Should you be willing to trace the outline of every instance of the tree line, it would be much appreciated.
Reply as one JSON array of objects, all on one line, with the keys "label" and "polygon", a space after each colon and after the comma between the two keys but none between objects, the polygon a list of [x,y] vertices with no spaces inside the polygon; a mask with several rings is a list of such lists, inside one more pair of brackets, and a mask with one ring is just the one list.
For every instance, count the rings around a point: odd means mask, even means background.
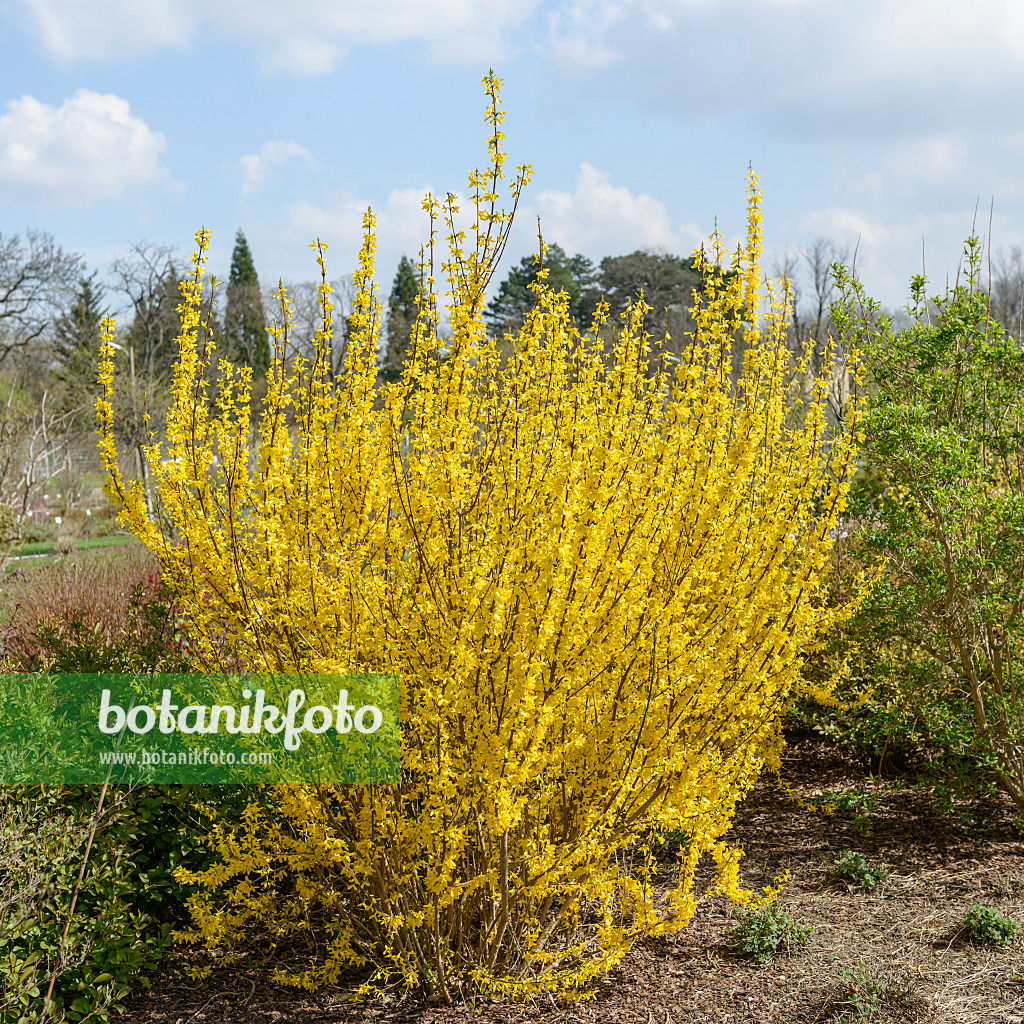
[{"label": "tree line", "polygon": [[[656,355],[663,350],[677,354],[685,332],[692,329],[691,309],[694,289],[700,289],[700,275],[692,259],[664,252],[640,250],[624,255],[603,257],[598,264],[580,253],[569,256],[557,242],[546,247],[543,260],[529,254],[513,265],[484,310],[484,318],[490,331],[500,340],[518,331],[537,302],[534,288],[542,268],[546,271],[546,284],[567,295],[569,314],[582,334],[591,326],[600,302],[607,302],[610,323],[614,324],[641,295],[650,308],[647,327],[658,343],[669,337],[669,345],[656,344]],[[389,301],[385,351],[381,362],[384,379],[396,380],[404,363],[419,285],[413,262],[404,256],[399,264]]]},{"label": "tree line", "polygon": [[[59,472],[64,474],[70,494],[91,450],[102,318],[118,315],[115,419],[121,451],[131,453],[136,475],[145,478],[143,447],[168,406],[171,370],[177,354],[179,283],[188,265],[172,246],[145,241],[134,243],[108,267],[105,277],[43,232],[29,230],[23,235],[0,235],[0,510],[0,543],[16,536],[40,489]],[[533,288],[543,267],[548,285],[565,293],[569,314],[582,334],[590,328],[600,304],[607,303],[608,334],[641,295],[648,306],[644,324],[651,337],[651,362],[680,359],[694,325],[691,310],[702,283],[693,258],[646,249],[594,260],[556,244],[547,245],[542,262],[532,253],[511,266],[484,310],[485,323],[499,342],[516,334],[537,301]],[[237,231],[227,280],[204,320],[217,359],[250,368],[258,396],[272,358],[267,325],[277,316],[274,287],[265,287],[243,231]],[[793,352],[809,352],[811,373],[821,374],[829,336],[838,336],[828,310],[837,293],[830,266],[850,263],[850,249],[821,236],[805,248],[787,252],[773,265],[773,276],[790,280],[787,338]],[[407,354],[421,284],[416,264],[405,255],[399,261],[388,297],[380,354],[380,383],[397,380]],[[1017,337],[1021,332],[1024,262],[1020,246],[992,260],[987,293],[992,315]],[[310,358],[321,320],[317,281],[288,284],[292,320],[289,351]],[[337,306],[328,372],[335,377],[343,369],[354,291],[350,276],[331,281]],[[836,381],[844,380],[845,366],[836,367]]]}]

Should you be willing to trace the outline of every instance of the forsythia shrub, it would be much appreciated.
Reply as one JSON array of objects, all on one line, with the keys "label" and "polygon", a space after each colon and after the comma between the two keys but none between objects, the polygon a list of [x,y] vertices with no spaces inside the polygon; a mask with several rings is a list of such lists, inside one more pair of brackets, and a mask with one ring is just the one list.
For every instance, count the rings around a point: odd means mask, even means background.
[{"label": "forsythia shrub", "polygon": [[[504,369],[481,319],[486,287],[507,238],[512,215],[497,207],[505,173],[497,78],[487,76],[490,168],[470,175],[473,248],[455,225],[456,201],[424,200],[433,224],[417,318],[403,375],[375,402],[376,350],[381,313],[373,278],[373,219],[367,213],[351,339],[341,380],[328,377],[332,307],[320,243],[322,324],[312,364],[292,354],[288,296],[281,290],[276,349],[256,440],[248,441],[250,375],[221,364],[219,385],[207,384],[213,351],[199,302],[208,233],[200,231],[192,276],[186,281],[167,451],[154,443],[147,454],[165,518],[185,543],[172,543],[147,514],[144,494],[117,474],[109,398],[99,400],[103,452],[123,520],[158,554],[213,662],[222,643],[259,671],[387,671],[401,675],[402,781],[398,786],[283,787],[211,831],[220,862],[194,875],[190,940],[236,950],[249,933],[279,943],[310,942],[304,965],[276,972],[279,981],[315,989],[361,967],[364,994],[398,981],[445,1000],[475,990],[511,998],[547,990],[569,995],[620,960],[634,936],[679,931],[695,912],[694,872],[705,853],[716,859],[716,888],[749,903],[737,880],[738,853],[723,842],[736,803],[781,749],[779,714],[802,686],[800,664],[822,631],[848,614],[823,602],[823,573],[850,476],[855,413],[834,431],[827,427],[822,387],[800,426],[787,425],[789,367],[782,298],[772,302],[767,331],[741,322],[760,302],[760,193],[750,175],[748,240],[727,269],[717,231],[710,254],[698,253],[704,281],[692,344],[674,373],[649,374],[641,302],[625,316],[609,359],[602,352],[606,310],[585,335],[572,326],[566,298],[543,285]],[[658,901],[649,882],[652,857],[634,853],[647,830],[682,832],[678,885]],[[434,225],[441,216],[448,226],[448,340],[441,340],[433,267]],[[742,331],[747,349],[740,381],[730,380],[732,338]],[[516,203],[531,171],[520,166],[510,189]],[[101,371],[110,389],[110,348]]]}]

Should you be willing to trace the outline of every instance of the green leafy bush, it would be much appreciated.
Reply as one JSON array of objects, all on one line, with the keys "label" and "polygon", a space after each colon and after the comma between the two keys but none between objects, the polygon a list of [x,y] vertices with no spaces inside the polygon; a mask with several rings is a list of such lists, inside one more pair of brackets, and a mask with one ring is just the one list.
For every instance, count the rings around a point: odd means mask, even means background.
[{"label": "green leafy bush", "polygon": [[21,539],[17,549],[21,549],[34,542],[53,541],[56,536],[56,529],[53,523],[44,517],[24,519],[20,527]]},{"label": "green leafy bush", "polygon": [[1021,925],[1014,919],[994,909],[975,903],[970,908],[965,918],[964,929],[967,939],[974,944],[983,945],[1008,946],[1012,944],[1021,930]]},{"label": "green leafy bush", "polygon": [[729,950],[738,955],[754,957],[758,962],[765,962],[779,949],[787,951],[807,944],[813,931],[812,927],[797,924],[786,910],[776,900],[748,911],[742,910],[737,911],[738,923],[725,934]]},{"label": "green leafy bush", "polygon": [[[251,794],[236,787],[220,792],[196,787],[149,787],[132,791],[109,788],[102,814],[95,819],[99,786],[21,786],[17,772],[4,774],[10,785],[0,788],[0,1024],[39,1019],[52,1009],[70,1021],[104,1021],[135,986],[143,984],[169,944],[174,915],[188,891],[172,874],[179,865],[201,870],[210,860],[195,838],[203,830],[197,814],[204,805],[218,807],[230,817],[232,801],[250,802]],[[129,551],[99,560],[74,559],[15,571],[5,581],[7,616],[1,636],[5,672],[60,672],[181,671],[189,667],[189,650],[179,610],[168,597],[155,563],[144,551]],[[78,879],[94,819],[97,826],[80,888]],[[1,768],[17,768],[8,751],[0,751]],[[53,1007],[43,1005],[52,978]]]},{"label": "green leafy bush", "polygon": [[874,889],[878,884],[886,882],[890,876],[886,866],[880,864],[872,867],[863,854],[848,849],[842,851],[834,863],[831,875],[833,879],[849,882],[865,889]]},{"label": "green leafy bush", "polygon": [[96,792],[92,787],[11,787],[0,794],[0,1011],[2,1024],[41,1016],[50,979],[54,975],[53,1005],[71,1021],[106,1020],[111,1009],[122,1002],[134,984],[154,968],[169,941],[172,922],[160,919],[177,887],[165,855],[174,834],[166,796],[152,791],[115,795],[99,822],[67,934],[63,939],[95,808]]},{"label": "green leafy bush", "polygon": [[190,890],[173,876],[177,866],[200,870],[210,866],[211,856],[200,840],[206,815],[238,816],[253,796],[243,787],[148,787],[132,791],[110,789],[97,828],[65,943],[62,938],[96,808],[99,786],[22,786],[0,789],[0,1024],[37,1019],[45,1009],[42,1002],[54,974],[53,1004],[70,1021],[103,1021],[126,1000],[133,988],[148,985],[148,977],[171,944],[170,931],[181,923],[179,911]]},{"label": "green leafy bush", "polygon": [[834,598],[853,585],[860,567],[878,573],[870,594],[836,636],[825,666],[841,670],[848,660],[865,688],[877,739],[884,747],[896,731],[925,740],[949,756],[949,781],[956,784],[971,773],[999,786],[1024,814],[1024,691],[1020,686],[1024,623],[1018,612],[1024,600],[1024,401],[1024,349],[989,312],[988,299],[980,285],[983,244],[974,236],[965,241],[965,271],[944,296],[926,296],[927,279],[918,274],[911,280],[910,326],[898,331],[847,269],[836,263],[832,269],[841,298],[830,309],[846,349],[860,352],[868,395],[862,455],[869,470],[851,493],[850,517],[835,568]]}]

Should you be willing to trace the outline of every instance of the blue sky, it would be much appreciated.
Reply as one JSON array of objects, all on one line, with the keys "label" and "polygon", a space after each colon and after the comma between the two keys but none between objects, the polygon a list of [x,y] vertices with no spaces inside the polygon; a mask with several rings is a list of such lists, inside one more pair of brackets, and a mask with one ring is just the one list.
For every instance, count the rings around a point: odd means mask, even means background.
[{"label": "blue sky", "polygon": [[751,161],[763,187],[768,260],[809,245],[820,234],[859,247],[858,266],[869,292],[891,308],[905,304],[909,276],[920,271],[923,236],[927,270],[938,286],[954,271],[976,210],[983,236],[994,197],[993,253],[1024,243],[1024,4],[1013,0],[569,0],[198,0],[0,0],[4,59],[0,72],[0,233],[39,227],[101,269],[132,241],[145,239],[191,249],[195,229],[204,224],[214,232],[212,271],[225,274],[236,228],[246,231],[263,282],[314,278],[309,242],[317,234],[330,243],[329,271],[339,275],[353,270],[363,209],[372,205],[379,220],[379,275],[386,292],[401,254],[415,255],[426,228],[419,206],[424,191],[459,191],[467,168],[486,160],[481,78],[492,65],[503,81],[510,162],[529,162],[536,168],[505,263],[531,251],[539,212],[547,240],[595,258],[646,247],[688,254],[715,226],[734,244],[744,230],[745,170]]}]

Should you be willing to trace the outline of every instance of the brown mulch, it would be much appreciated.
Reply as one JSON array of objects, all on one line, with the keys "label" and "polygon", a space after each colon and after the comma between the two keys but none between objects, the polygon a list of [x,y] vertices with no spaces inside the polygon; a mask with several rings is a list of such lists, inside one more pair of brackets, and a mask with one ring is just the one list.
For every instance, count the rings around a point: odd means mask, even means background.
[{"label": "brown mulch", "polygon": [[[164,973],[130,1002],[125,1024],[241,1024],[271,1022],[373,1022],[377,1024],[520,1024],[698,1024],[752,1022],[819,1024],[845,1019],[897,1024],[1024,1024],[1024,938],[1005,949],[970,945],[961,934],[964,916],[973,902],[982,903],[1024,922],[1024,834],[1017,828],[1012,802],[994,795],[940,814],[927,795],[913,788],[914,772],[908,769],[881,782],[865,780],[868,764],[822,740],[803,737],[790,746],[781,775],[790,790],[802,796],[856,790],[875,800],[873,810],[824,813],[799,808],[773,776],[765,776],[739,809],[729,839],[746,851],[740,878],[750,888],[769,884],[787,869],[791,878],[780,899],[796,921],[815,928],[808,946],[760,965],[728,953],[722,933],[736,921],[729,903],[718,897],[705,900],[691,924],[673,939],[638,943],[614,971],[600,980],[591,1000],[565,1005],[546,997],[527,1003],[426,1006],[409,999],[351,1005],[326,992],[315,996],[271,984],[253,971],[223,970],[196,984],[181,970],[197,954],[177,951],[163,960]],[[848,848],[889,867],[890,881],[868,892],[829,879],[838,852]],[[868,1016],[858,1017],[850,982],[839,976],[842,969],[889,983],[889,993]],[[664,882],[671,881],[672,860],[668,855],[662,865]]]}]

